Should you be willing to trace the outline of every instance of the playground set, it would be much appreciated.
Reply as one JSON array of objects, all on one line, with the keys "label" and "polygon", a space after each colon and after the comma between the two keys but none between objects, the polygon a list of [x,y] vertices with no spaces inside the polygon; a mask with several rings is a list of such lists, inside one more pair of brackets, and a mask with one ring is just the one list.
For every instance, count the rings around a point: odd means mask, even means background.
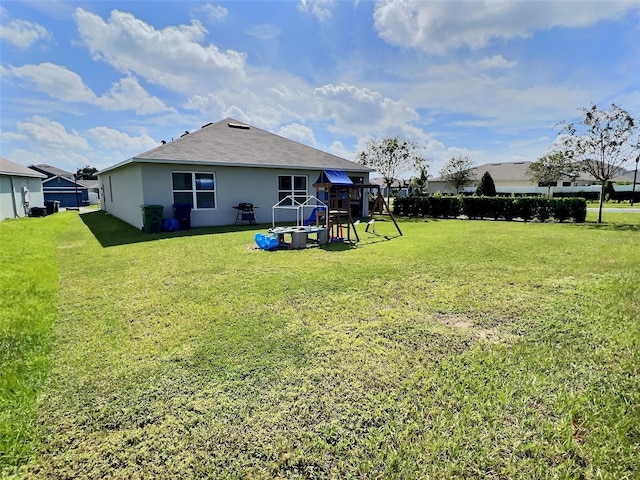
[{"label": "playground set", "polygon": [[[288,195],[272,207],[272,226],[266,235],[259,233],[255,235],[256,244],[263,250],[271,250],[279,248],[290,248],[297,249],[306,248],[309,243],[321,245],[336,242],[359,242],[360,240],[356,227],[361,221],[352,219],[352,198],[363,194],[364,190],[377,191],[364,232],[375,232],[375,215],[388,215],[401,237],[402,233],[381,192],[380,186],[373,184],[354,183],[344,171],[332,170],[324,170],[313,185],[317,191],[315,196]],[[296,210],[296,224],[292,226],[275,226],[276,212],[280,210]],[[285,235],[290,236],[290,242],[286,241]]]}]

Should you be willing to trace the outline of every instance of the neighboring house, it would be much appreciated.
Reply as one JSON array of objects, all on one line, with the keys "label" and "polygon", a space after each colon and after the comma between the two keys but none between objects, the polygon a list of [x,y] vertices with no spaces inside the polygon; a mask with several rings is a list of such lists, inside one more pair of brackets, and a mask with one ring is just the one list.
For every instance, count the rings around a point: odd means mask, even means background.
[{"label": "neighboring house", "polygon": [[[60,201],[59,207],[77,207],[89,204],[89,189],[85,181],[81,180],[76,181],[73,173],[46,164],[30,165],[29,168],[43,174],[47,177],[43,182],[43,191],[45,201]],[[88,181],[95,185],[96,181]]]},{"label": "neighboring house", "polygon": [[44,207],[44,202],[42,181],[46,176],[29,168],[0,157],[0,221],[9,218],[14,218],[28,216],[30,207]]},{"label": "neighboring house", "polygon": [[[257,223],[269,223],[272,218],[272,207],[288,195],[315,195],[313,184],[324,169],[343,170],[357,183],[367,183],[372,169],[229,118],[206,126],[97,173],[101,188],[101,209],[138,228],[143,226],[142,205],[162,205],[164,218],[174,217],[173,204],[187,205],[191,207],[191,225],[197,227],[235,224],[238,210],[232,208],[242,203],[252,203],[256,208]],[[295,220],[295,210],[285,211],[280,221]]]},{"label": "neighboring house", "polygon": [[88,203],[91,205],[99,205],[99,181],[96,176],[96,179],[88,180],[84,179],[78,180],[79,184],[84,186],[87,188],[88,196]]},{"label": "neighboring house", "polygon": [[407,196],[412,193],[412,188],[410,184],[410,180],[402,179],[397,179],[392,182],[389,193],[389,187],[387,187],[384,178],[380,177],[371,178],[370,183],[380,186],[380,191],[384,197],[391,196]]},{"label": "neighboring house", "polygon": [[[471,169],[470,182],[460,190],[469,193],[474,192],[485,172],[489,172],[494,181],[497,192],[530,193],[546,193],[549,187],[577,187],[594,185],[598,184],[596,179],[587,174],[583,173],[576,178],[562,178],[555,185],[539,184],[531,179],[528,169],[532,162],[526,161],[516,162],[487,163]],[[436,192],[456,194],[455,187],[441,177],[437,177],[428,180],[428,190],[431,194]],[[634,180],[625,175],[614,178],[614,181],[630,181]]]}]

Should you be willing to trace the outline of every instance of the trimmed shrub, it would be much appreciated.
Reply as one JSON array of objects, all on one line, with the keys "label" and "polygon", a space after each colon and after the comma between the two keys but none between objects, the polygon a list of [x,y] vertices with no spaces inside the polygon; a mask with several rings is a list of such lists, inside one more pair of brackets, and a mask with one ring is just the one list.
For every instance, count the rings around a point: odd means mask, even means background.
[{"label": "trimmed shrub", "polygon": [[534,207],[533,202],[536,198],[528,197],[520,197],[515,200],[514,205],[514,216],[520,218],[526,222],[530,220],[534,217]]},{"label": "trimmed shrub", "polygon": [[552,214],[550,202],[548,198],[538,197],[531,200],[533,205],[534,213],[535,218],[539,220],[540,222],[544,222],[548,220]]},{"label": "trimmed shrub", "polygon": [[550,200],[551,208],[554,219],[560,222],[563,222],[569,218],[571,218],[571,203],[573,199],[569,198],[566,199],[562,198],[557,199],[553,198]]},{"label": "trimmed shrub", "polygon": [[477,196],[481,196],[494,197],[497,195],[495,184],[491,176],[487,170],[482,177],[480,182],[475,192]]},{"label": "trimmed shrub", "polygon": [[461,199],[462,209],[462,213],[471,219],[477,219],[482,218],[483,207],[482,206],[482,197],[470,196],[462,196]]},{"label": "trimmed shrub", "polygon": [[552,218],[560,222],[566,221],[570,218],[577,222],[584,222],[586,218],[586,199],[580,198],[514,197],[443,196],[439,193],[432,196],[417,196],[397,198],[394,205],[394,214],[401,216],[428,216],[436,218],[455,218],[462,213],[471,219],[491,218],[496,220],[503,219],[510,221],[518,217],[525,221],[535,219],[544,222]]},{"label": "trimmed shrub", "polygon": [[571,216],[576,223],[581,223],[585,222],[587,213],[587,206],[585,198],[573,198],[571,204]]}]

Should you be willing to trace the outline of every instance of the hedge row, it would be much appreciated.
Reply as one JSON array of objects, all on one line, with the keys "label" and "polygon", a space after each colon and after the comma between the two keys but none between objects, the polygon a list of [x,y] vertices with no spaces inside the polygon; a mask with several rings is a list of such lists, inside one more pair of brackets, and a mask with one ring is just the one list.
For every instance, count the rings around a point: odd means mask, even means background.
[{"label": "hedge row", "polygon": [[586,200],[582,198],[511,197],[457,196],[413,196],[396,198],[394,204],[394,214],[401,216],[416,216],[440,218],[454,218],[462,214],[473,219],[498,219],[511,220],[519,218],[525,221],[533,220],[544,221],[551,219],[561,222],[571,219],[575,222],[584,222],[586,217]]}]

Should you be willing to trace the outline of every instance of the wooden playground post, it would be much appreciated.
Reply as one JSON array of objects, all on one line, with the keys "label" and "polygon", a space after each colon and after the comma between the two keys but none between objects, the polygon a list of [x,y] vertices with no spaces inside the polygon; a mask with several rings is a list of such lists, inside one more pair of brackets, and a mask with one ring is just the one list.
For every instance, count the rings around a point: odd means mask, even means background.
[{"label": "wooden playground post", "polygon": [[[377,184],[373,186],[377,188],[377,195],[369,215],[370,220],[375,220],[374,215],[378,208],[380,208],[380,213],[384,213],[383,207],[388,212],[389,217],[392,221],[400,236],[403,236],[402,232],[395,219],[381,192],[380,188]],[[368,232],[371,225],[371,223],[368,223],[365,231]]]}]

